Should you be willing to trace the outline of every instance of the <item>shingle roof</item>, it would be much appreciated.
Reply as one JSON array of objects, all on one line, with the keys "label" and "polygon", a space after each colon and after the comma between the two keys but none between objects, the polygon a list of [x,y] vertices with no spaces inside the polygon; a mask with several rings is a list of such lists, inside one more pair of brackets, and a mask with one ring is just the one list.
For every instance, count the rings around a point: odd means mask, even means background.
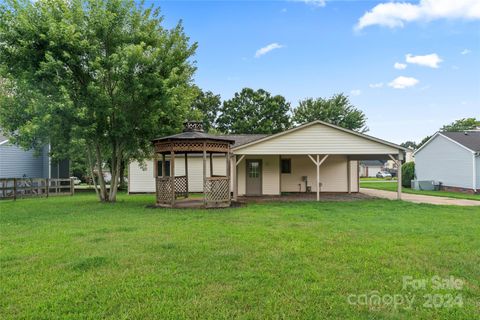
[{"label": "shingle roof", "polygon": [[451,139],[473,151],[478,152],[480,152],[480,131],[476,130],[476,131],[454,132],[441,132],[441,134]]},{"label": "shingle roof", "polygon": [[221,135],[217,137],[222,138],[233,140],[234,142],[233,148],[253,141],[266,137],[269,134],[233,134],[231,135]]}]

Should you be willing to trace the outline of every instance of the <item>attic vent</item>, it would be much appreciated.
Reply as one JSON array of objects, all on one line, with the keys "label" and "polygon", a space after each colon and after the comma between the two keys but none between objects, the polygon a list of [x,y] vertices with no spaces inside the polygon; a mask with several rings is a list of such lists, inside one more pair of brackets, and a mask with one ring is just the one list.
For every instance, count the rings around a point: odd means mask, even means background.
[{"label": "attic vent", "polygon": [[194,121],[188,121],[184,122],[184,127],[183,132],[203,132],[203,124],[202,122]]}]

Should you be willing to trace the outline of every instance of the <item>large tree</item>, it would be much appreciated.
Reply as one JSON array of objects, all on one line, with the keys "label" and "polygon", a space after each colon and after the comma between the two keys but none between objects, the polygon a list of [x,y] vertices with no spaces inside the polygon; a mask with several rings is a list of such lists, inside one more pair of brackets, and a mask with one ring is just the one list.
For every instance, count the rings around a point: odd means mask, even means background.
[{"label": "large tree", "polygon": [[299,106],[293,110],[293,114],[292,119],[295,124],[300,124],[317,120],[320,120],[352,130],[363,132],[369,131],[366,125],[367,118],[364,113],[351,104],[348,97],[343,94],[336,94],[330,98],[315,98],[317,99],[309,98],[305,99],[299,102]]},{"label": "large tree", "polygon": [[197,87],[198,94],[192,104],[191,116],[189,117],[203,122],[203,127],[206,132],[211,131],[215,129],[215,123],[219,113],[221,104],[221,97],[217,93],[217,95],[210,91],[204,91]]},{"label": "large tree", "polygon": [[440,130],[441,131],[451,131],[449,132],[462,131],[475,129],[480,126],[480,121],[475,118],[464,118],[455,121],[449,124],[443,126]]},{"label": "large tree", "polygon": [[262,89],[256,90],[249,88],[244,88],[231,99],[223,102],[217,122],[217,126],[220,132],[241,134],[250,133],[275,133],[280,132],[290,127],[290,121],[289,117],[290,103],[286,101],[284,97],[279,95],[272,96],[270,93]]},{"label": "large tree", "polygon": [[[191,60],[197,44],[191,44],[180,23],[171,30],[164,29],[159,11],[144,7],[133,0],[43,0],[34,1],[8,0],[0,6],[0,77],[5,79],[8,87],[0,98],[0,124],[18,144],[26,148],[37,148],[51,142],[58,157],[67,155],[79,146],[85,150],[89,171],[100,187],[96,191],[101,201],[115,201],[121,165],[130,159],[143,159],[151,154],[150,138],[176,131],[186,116],[195,93],[191,82],[195,68]],[[110,167],[112,178],[109,191],[103,177],[104,167]]]}]

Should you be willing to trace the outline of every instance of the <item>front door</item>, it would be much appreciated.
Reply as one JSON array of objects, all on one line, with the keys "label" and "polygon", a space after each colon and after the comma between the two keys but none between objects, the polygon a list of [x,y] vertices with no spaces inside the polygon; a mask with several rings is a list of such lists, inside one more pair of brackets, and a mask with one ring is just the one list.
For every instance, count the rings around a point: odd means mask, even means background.
[{"label": "front door", "polygon": [[258,160],[248,159],[246,162],[246,195],[262,195],[262,160]]}]

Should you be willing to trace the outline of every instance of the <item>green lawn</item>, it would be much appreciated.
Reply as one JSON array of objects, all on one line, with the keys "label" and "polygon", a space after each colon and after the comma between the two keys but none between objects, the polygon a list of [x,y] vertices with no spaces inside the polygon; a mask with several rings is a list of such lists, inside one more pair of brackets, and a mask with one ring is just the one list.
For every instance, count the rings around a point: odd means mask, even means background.
[{"label": "green lawn", "polygon": [[370,177],[361,177],[360,180],[360,182],[367,181],[386,181],[390,182],[392,181],[396,181],[397,178],[396,177],[389,179],[382,178]]},{"label": "green lawn", "polygon": [[[155,201],[152,195],[120,196],[118,204],[98,204],[93,194],[83,193],[76,196],[0,202],[0,319],[180,319],[184,318],[303,319],[472,319],[480,317],[480,212],[479,208],[423,205],[387,200],[367,200],[351,202],[309,202],[252,204],[241,208],[217,210],[171,210],[146,208]],[[402,276],[409,276],[419,279],[435,276],[460,278],[464,283],[462,290],[434,290],[430,285],[420,290],[402,290]],[[376,290],[381,295],[407,295],[415,297],[411,310],[404,304],[395,308],[389,303],[377,305],[348,304],[358,297]],[[463,306],[431,308],[424,306],[426,294],[442,294],[461,295]]]},{"label": "green lawn", "polygon": [[[480,201],[480,194],[475,195],[457,192],[437,191],[431,191],[417,190],[403,187],[402,190],[405,193],[416,194],[429,195],[443,197],[448,197],[462,199],[467,199],[476,200]],[[397,185],[396,181],[394,182],[361,182],[360,185],[363,188],[367,188],[392,191],[397,191]]]}]

